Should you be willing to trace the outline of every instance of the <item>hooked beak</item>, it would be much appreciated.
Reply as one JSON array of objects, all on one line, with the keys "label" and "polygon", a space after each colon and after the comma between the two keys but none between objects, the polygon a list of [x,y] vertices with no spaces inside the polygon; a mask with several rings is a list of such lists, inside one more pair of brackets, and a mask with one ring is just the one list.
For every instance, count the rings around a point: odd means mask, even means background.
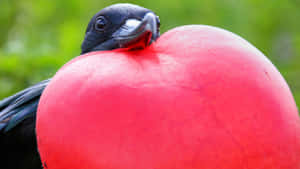
[{"label": "hooked beak", "polygon": [[148,46],[153,42],[159,37],[159,29],[157,23],[157,19],[155,14],[151,12],[150,12],[146,14],[142,20],[132,19],[128,19],[117,31],[113,33],[112,38],[118,43],[120,48],[124,48],[137,49],[144,48]]}]

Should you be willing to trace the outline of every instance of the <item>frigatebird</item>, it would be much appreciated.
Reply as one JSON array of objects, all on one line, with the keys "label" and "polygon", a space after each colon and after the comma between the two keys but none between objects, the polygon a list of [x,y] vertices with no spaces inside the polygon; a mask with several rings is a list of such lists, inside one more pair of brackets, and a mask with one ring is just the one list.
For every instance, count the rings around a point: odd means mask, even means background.
[{"label": "frigatebird", "polygon": [[[52,79],[47,79],[17,93],[0,101],[0,147],[1,151],[0,162],[0,168],[7,169],[41,169],[42,167],[37,148],[35,130],[36,113],[40,97],[44,90],[51,80]],[[119,48],[130,48],[130,50],[134,50],[138,48],[143,48],[148,46],[158,38],[160,33],[159,32],[160,22],[158,16],[151,10],[132,4],[115,4],[103,9],[94,15],[88,24],[81,47],[81,54],[85,54],[94,51],[98,51],[111,50]]]}]

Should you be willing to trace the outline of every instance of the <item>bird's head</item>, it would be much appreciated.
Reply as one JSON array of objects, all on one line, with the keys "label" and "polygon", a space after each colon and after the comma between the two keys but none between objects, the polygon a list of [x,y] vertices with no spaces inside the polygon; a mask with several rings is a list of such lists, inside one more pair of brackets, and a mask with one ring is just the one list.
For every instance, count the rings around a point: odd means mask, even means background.
[{"label": "bird's head", "polygon": [[143,48],[149,45],[159,37],[159,32],[160,22],[158,17],[155,13],[150,10],[136,5],[128,4],[117,4],[110,6],[103,9],[93,16],[88,25],[86,31],[85,37],[83,42],[81,46],[81,54],[87,53],[92,51],[109,50],[120,48],[131,48],[129,49]]}]

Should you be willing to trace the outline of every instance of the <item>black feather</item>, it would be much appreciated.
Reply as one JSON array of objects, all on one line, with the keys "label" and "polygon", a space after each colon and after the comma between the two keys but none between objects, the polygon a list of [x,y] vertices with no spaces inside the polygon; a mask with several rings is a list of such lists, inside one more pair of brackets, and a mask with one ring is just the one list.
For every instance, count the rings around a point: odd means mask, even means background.
[{"label": "black feather", "polygon": [[36,112],[39,99],[43,91],[51,79],[47,79],[20,92],[12,96],[7,98],[0,102],[0,108],[1,106],[0,113],[0,134],[7,131],[18,124],[27,117],[33,116]]},{"label": "black feather", "polygon": [[0,151],[1,149],[0,158],[0,168],[3,169],[42,169],[41,161],[37,150],[37,146],[35,132],[35,117],[36,119],[35,113],[32,114],[35,116],[28,117],[20,122],[14,127],[5,133],[0,133]]},{"label": "black feather", "polygon": [[52,79],[48,79],[30,87],[16,94],[5,99],[0,102],[0,148],[2,153],[0,155],[0,168],[7,169],[42,169],[40,158],[38,154],[37,147],[35,132],[35,121],[37,108],[40,97],[43,91],[50,81]]}]

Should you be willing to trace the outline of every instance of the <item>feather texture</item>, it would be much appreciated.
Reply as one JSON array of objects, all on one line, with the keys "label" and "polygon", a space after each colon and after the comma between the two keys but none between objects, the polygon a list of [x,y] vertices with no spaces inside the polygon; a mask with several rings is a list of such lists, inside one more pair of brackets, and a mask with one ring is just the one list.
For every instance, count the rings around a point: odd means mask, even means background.
[{"label": "feather texture", "polygon": [[52,79],[47,79],[22,91],[21,91],[14,95],[4,99],[4,100],[0,101],[0,134],[8,131],[20,123],[25,119],[29,117],[35,116],[39,100],[41,95],[43,91],[50,81]]}]

